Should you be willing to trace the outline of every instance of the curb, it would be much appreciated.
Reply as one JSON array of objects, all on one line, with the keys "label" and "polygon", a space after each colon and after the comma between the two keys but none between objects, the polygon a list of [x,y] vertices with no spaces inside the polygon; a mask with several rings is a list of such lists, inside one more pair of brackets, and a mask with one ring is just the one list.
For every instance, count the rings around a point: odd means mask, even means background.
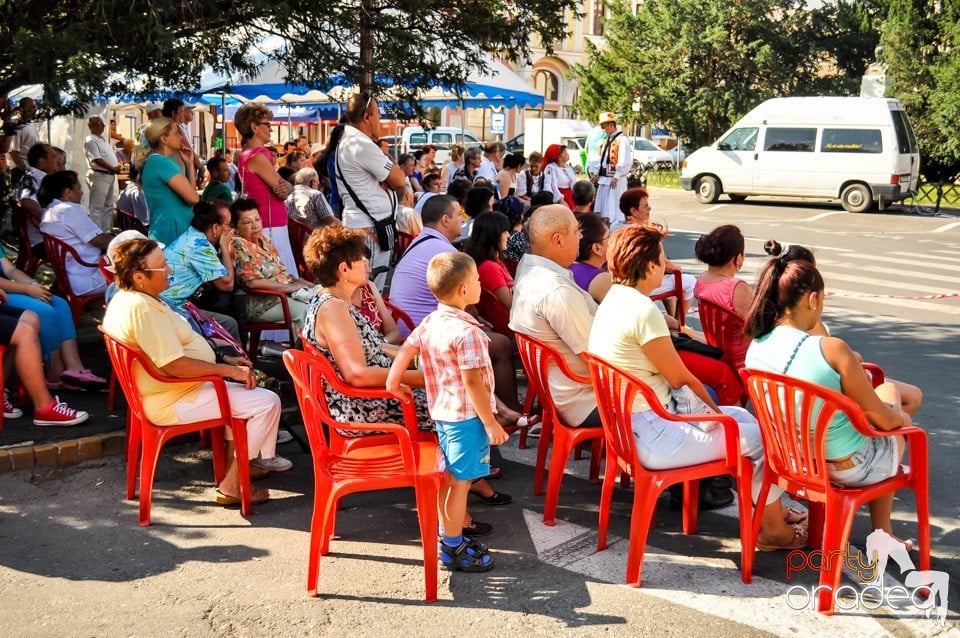
[{"label": "curb", "polygon": [[40,467],[67,467],[91,460],[124,454],[126,446],[126,431],[116,431],[52,443],[29,445],[0,449],[0,474],[15,471]]}]

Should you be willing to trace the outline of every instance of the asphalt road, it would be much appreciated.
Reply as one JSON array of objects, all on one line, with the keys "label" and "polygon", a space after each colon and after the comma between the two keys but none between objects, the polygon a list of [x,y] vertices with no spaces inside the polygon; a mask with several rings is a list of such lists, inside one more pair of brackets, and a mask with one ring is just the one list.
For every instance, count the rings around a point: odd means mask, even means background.
[{"label": "asphalt road", "polygon": [[[585,480],[587,460],[569,461],[555,528],[541,524],[543,498],[531,495],[534,449],[518,450],[514,438],[495,454],[506,475],[494,487],[515,497],[512,505],[496,508],[470,503],[475,517],[496,527],[489,539],[498,566],[487,575],[441,573],[438,603],[425,606],[412,493],[397,491],[347,497],[338,518],[337,535],[321,565],[319,599],[305,597],[306,563],[313,489],[310,459],[288,444],[280,450],[296,462],[293,471],[265,480],[275,497],[248,518],[213,505],[209,453],[190,444],[165,451],[156,480],[152,528],[136,526],[136,503],[123,501],[123,461],[117,457],[68,469],[0,474],[0,636],[505,636],[509,635],[642,636],[885,636],[959,635],[957,585],[960,581],[957,470],[960,299],[915,299],[958,290],[960,220],[892,214],[850,215],[822,203],[697,205],[690,193],[653,190],[653,215],[669,223],[668,255],[694,272],[703,268],[693,260],[693,243],[700,234],[721,223],[737,223],[748,237],[747,279],[762,265],[761,241],[772,237],[813,247],[832,293],[825,318],[832,330],[893,376],[920,385],[926,396],[918,422],[930,432],[931,493],[934,569],[949,572],[952,582],[947,623],[943,629],[916,609],[866,611],[864,606],[830,617],[786,604],[788,588],[816,584],[814,572],[786,581],[784,552],[758,555],[752,585],[741,584],[736,520],[727,511],[702,513],[697,536],[680,534],[679,516],[661,501],[647,549],[642,590],[622,587],[632,493],[616,489],[609,549],[596,553],[596,514],[600,487]],[[895,532],[915,537],[910,496],[895,502]],[[865,510],[854,525],[852,539],[859,544],[869,530]]]}]

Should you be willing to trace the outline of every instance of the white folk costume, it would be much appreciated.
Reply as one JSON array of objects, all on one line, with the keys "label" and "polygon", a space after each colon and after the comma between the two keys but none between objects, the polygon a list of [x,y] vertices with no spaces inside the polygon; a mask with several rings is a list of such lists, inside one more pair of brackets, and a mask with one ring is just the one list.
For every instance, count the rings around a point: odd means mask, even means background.
[{"label": "white folk costume", "polygon": [[[601,150],[598,171],[598,186],[595,204],[595,211],[609,220],[612,224],[624,221],[624,216],[619,207],[620,196],[628,189],[627,177],[632,168],[632,146],[627,135],[623,134],[622,130],[618,129],[608,137]],[[601,114],[601,123],[615,121],[612,113]]]}]

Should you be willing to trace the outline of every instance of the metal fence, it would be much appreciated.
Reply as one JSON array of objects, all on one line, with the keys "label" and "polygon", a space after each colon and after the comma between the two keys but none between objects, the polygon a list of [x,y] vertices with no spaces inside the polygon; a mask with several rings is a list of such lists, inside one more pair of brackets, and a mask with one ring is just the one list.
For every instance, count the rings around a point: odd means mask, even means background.
[{"label": "metal fence", "polygon": [[938,213],[942,208],[960,208],[960,184],[954,183],[928,182],[921,182],[916,194],[912,197],[905,199],[903,204],[923,208],[928,208]]}]

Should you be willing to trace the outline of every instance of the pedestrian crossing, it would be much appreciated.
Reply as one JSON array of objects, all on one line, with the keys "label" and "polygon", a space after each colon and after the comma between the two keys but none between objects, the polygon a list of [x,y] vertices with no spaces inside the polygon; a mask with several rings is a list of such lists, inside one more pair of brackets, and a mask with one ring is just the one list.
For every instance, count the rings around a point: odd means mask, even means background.
[{"label": "pedestrian crossing", "polygon": [[[947,626],[942,628],[914,608],[894,610],[875,600],[867,604],[880,606],[880,611],[851,610],[828,617],[804,606],[804,588],[809,592],[810,582],[803,585],[754,575],[750,585],[742,583],[737,563],[729,557],[739,557],[739,538],[710,539],[723,543],[723,551],[715,551],[708,555],[685,555],[648,545],[645,551],[642,588],[636,590],[639,604],[650,596],[780,636],[795,638],[843,635],[850,638],[909,635],[960,636],[955,612],[948,614]],[[541,512],[523,509],[524,522],[540,561],[603,582],[623,584],[625,575],[628,539],[610,534],[606,551],[596,551],[598,529],[558,519],[553,527],[544,526]],[[520,450],[515,437],[497,449],[504,459],[530,466],[535,464],[537,439],[530,439],[528,449]],[[569,460],[565,471],[565,481],[587,478],[589,460]],[[735,518],[739,512],[735,504],[710,514]],[[901,584],[887,572],[884,587],[891,588]],[[859,582],[853,573],[845,569],[846,583]],[[847,600],[842,604],[853,605],[855,601]],[[707,525],[702,518],[701,529]]]},{"label": "pedestrian crossing", "polygon": [[[803,244],[813,250],[831,298],[827,304],[827,317],[832,310],[855,310],[867,314],[892,315],[902,314],[903,310],[922,311],[930,322],[953,322],[960,314],[960,268],[960,252],[942,248],[932,248],[929,252],[893,251],[881,255],[845,248]],[[764,238],[746,237],[748,255],[739,276],[752,285],[758,274],[769,258],[761,255]],[[686,272],[697,275],[705,269],[705,265],[692,256],[678,259],[670,255],[672,261]],[[925,295],[950,295],[937,299],[924,299]],[[696,231],[674,229],[678,232],[700,234]]]}]

